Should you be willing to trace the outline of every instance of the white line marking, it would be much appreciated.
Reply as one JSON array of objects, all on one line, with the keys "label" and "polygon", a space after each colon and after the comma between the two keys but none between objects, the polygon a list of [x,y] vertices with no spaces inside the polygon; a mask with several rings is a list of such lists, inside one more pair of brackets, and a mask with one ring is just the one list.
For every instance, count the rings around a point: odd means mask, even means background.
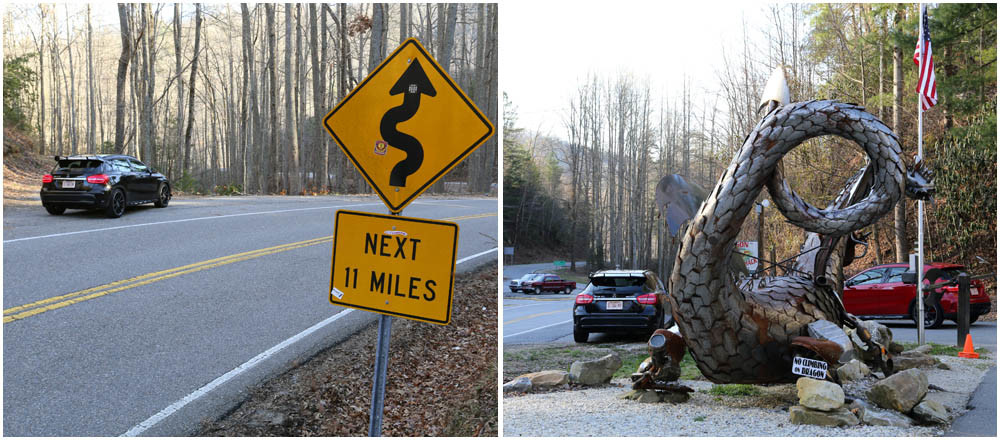
[{"label": "white line marking", "polygon": [[[139,435],[182,408],[191,402],[205,395],[234,377],[248,370],[287,347],[307,336],[334,322],[350,313],[356,309],[346,309],[318,323],[265,351],[179,400],[168,406],[156,414],[135,426],[120,436],[134,437]],[[491,252],[497,252],[498,248],[494,248],[456,261],[456,265],[473,259]]]},{"label": "white line marking", "polygon": [[524,334],[558,325],[564,324],[573,322],[571,318],[570,320],[560,322],[539,327],[529,330],[509,335],[504,335],[504,340],[508,337],[518,336]]},{"label": "white line marking", "polygon": [[497,248],[492,248],[492,249],[473,255],[457,260],[455,264],[457,265],[481,256],[486,255],[490,253],[494,253],[499,249]]},{"label": "white line marking", "polygon": [[227,218],[244,216],[270,214],[311,210],[334,209],[353,207],[376,205],[383,205],[380,203],[367,203],[360,204],[329,206],[268,211],[203,217],[156,222],[112,227],[47,235],[6,240],[3,241],[4,244],[21,241],[56,237],[79,234],[137,227],[176,223],[203,220]]},{"label": "white line marking", "polygon": [[253,367],[295,342],[352,312],[355,309],[346,309],[320,322],[254,357],[246,362],[165,408],[156,414],[127,431],[121,436],[137,436],[191,402],[199,398],[241,373]]}]

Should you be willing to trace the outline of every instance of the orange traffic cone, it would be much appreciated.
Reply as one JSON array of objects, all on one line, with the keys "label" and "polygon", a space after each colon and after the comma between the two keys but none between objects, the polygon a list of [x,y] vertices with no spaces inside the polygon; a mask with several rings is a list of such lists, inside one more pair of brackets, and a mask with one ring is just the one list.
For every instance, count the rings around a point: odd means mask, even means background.
[{"label": "orange traffic cone", "polygon": [[968,358],[972,358],[974,359],[979,358],[979,354],[974,351],[972,339],[971,334],[967,334],[963,350],[957,354],[959,357]]}]

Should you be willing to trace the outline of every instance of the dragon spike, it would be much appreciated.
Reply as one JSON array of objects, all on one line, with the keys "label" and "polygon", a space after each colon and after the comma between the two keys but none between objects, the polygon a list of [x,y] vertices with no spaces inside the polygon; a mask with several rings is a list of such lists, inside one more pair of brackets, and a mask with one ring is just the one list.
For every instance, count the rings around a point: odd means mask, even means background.
[{"label": "dragon spike", "polygon": [[773,71],[766,85],[762,94],[758,112],[766,108],[768,113],[778,107],[786,105],[790,103],[790,92],[783,65],[778,65]]}]

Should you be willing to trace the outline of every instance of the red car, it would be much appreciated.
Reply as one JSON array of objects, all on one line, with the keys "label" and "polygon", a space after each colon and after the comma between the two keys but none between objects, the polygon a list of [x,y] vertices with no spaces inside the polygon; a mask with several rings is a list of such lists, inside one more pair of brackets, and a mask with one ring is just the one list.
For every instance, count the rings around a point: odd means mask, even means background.
[{"label": "red car", "polygon": [[[846,280],[843,296],[843,302],[847,311],[859,317],[889,319],[906,318],[913,319],[916,323],[916,285],[902,283],[901,275],[909,269],[907,263],[892,263],[872,267]],[[940,301],[934,302],[931,295],[925,294],[925,328],[938,328],[944,319],[957,320],[958,287],[944,287]],[[982,315],[990,311],[991,303],[981,280],[971,280],[970,285],[970,323],[974,322]],[[938,269],[938,280],[923,279],[925,284],[956,280],[960,272],[968,273],[962,265],[942,263],[925,264],[925,276],[929,270]]]}]

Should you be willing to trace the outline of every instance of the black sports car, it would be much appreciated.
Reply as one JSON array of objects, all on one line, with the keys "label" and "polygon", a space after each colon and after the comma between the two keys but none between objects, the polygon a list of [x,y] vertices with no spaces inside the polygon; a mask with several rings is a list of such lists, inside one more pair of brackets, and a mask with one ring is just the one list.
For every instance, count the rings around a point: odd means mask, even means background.
[{"label": "black sports car", "polygon": [[77,156],[54,156],[57,163],[51,173],[44,176],[40,195],[43,206],[51,215],[62,215],[67,208],[78,209],[102,209],[110,218],[117,218],[123,215],[126,207],[153,202],[156,207],[166,207],[171,197],[171,187],[167,178],[133,157],[125,155],[79,155]]},{"label": "black sports car", "polygon": [[667,291],[654,272],[647,270],[604,270],[590,274],[590,282],[576,298],[573,313],[573,333],[575,342],[587,342],[591,332],[652,332],[660,328],[667,328],[673,325],[673,320],[667,300]]}]

